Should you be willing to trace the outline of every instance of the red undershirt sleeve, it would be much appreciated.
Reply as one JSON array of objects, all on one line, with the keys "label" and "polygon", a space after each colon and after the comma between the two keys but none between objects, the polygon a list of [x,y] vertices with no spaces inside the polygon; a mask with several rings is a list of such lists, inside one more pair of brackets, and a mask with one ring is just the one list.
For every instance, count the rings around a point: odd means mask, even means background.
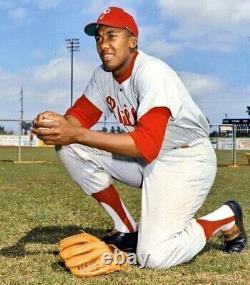
[{"label": "red undershirt sleeve", "polygon": [[150,110],[139,119],[137,128],[133,131],[129,133],[133,139],[139,151],[143,157],[147,162],[151,162],[158,156],[164,137],[168,121],[171,115],[170,110],[165,107],[155,107]]},{"label": "red undershirt sleeve", "polygon": [[79,120],[82,126],[86,128],[90,128],[97,123],[100,118],[102,114],[102,111],[100,110],[83,95],[78,99],[72,107],[67,110],[65,115],[70,115],[74,117]]}]

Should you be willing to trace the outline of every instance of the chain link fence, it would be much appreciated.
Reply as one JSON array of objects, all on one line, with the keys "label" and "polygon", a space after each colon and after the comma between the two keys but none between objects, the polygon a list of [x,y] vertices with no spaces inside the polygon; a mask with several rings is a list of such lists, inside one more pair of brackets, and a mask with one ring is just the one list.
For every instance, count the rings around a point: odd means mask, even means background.
[{"label": "chain link fence", "polygon": [[[8,120],[0,119],[0,161],[11,162],[17,162],[21,163],[30,162],[36,163],[41,162],[49,162],[58,161],[53,147],[47,147],[44,143],[31,133],[31,120],[21,120],[16,119]],[[217,155],[219,165],[228,165],[237,166],[238,163],[247,163],[247,158],[246,154],[250,152],[250,138],[242,138],[237,136],[235,124],[218,124],[210,126],[210,139]],[[93,128],[98,131],[116,133],[122,133],[123,131],[122,127],[118,124],[114,122],[110,122],[104,121],[100,122]]]},{"label": "chain link fence", "polygon": [[50,161],[56,161],[57,159],[55,154],[53,148],[49,147],[45,147],[42,141],[41,141],[35,136],[31,132],[31,128],[32,120],[21,120],[15,119],[9,120],[0,120],[0,161],[7,162],[12,162],[25,163],[32,162],[36,163]]}]

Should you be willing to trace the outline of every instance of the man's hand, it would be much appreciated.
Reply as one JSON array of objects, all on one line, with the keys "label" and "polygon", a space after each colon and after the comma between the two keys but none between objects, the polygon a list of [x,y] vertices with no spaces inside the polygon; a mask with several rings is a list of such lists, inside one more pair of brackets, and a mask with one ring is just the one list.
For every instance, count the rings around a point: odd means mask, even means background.
[{"label": "man's hand", "polygon": [[33,127],[32,132],[37,135],[38,138],[44,141],[45,144],[50,145],[67,145],[73,143],[77,143],[78,134],[84,130],[82,127],[74,125],[67,120],[63,116],[51,111],[47,111],[37,115],[37,117],[33,120],[32,125]]},{"label": "man's hand", "polygon": [[135,143],[130,134],[126,133],[119,134],[115,134],[100,132],[88,129],[81,126],[79,121],[72,116],[63,116],[53,112],[47,111],[42,113],[41,113],[34,119],[33,124],[33,128],[32,132],[37,135],[39,139],[43,140],[45,144],[50,145],[68,145],[73,143],[77,143],[88,146],[104,150],[109,152],[132,157],[142,157]]}]

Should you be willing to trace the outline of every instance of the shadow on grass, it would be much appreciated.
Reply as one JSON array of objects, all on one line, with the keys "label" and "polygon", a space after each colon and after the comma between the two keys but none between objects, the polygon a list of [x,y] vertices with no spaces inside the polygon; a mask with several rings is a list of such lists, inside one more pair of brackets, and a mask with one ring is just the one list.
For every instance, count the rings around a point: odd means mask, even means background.
[{"label": "shadow on grass", "polygon": [[199,256],[205,253],[210,251],[214,251],[223,252],[223,248],[224,248],[222,240],[222,235],[218,235],[213,238],[213,240],[208,241],[205,246],[197,255],[198,256]]},{"label": "shadow on grass", "polygon": [[[99,229],[87,228],[82,228],[74,225],[70,226],[56,226],[36,227],[30,231],[15,244],[11,246],[0,249],[0,255],[10,257],[24,257],[28,255],[34,255],[39,254],[45,250],[37,250],[31,252],[25,248],[32,244],[41,244],[45,245],[46,244],[51,245],[56,244],[62,239],[69,236],[82,232],[86,232],[90,234],[94,235],[100,238],[107,232]],[[46,253],[54,254],[58,254],[58,251],[54,250],[47,250]]]},{"label": "shadow on grass", "polygon": [[223,245],[219,243],[215,242],[208,242],[199,254],[204,254],[202,253],[207,252],[213,250],[223,251]]}]

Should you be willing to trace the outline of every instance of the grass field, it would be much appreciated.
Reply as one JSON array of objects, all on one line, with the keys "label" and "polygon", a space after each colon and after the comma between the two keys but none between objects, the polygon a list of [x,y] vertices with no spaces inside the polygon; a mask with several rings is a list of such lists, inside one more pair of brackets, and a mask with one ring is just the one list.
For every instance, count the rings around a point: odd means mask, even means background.
[{"label": "grass field", "polygon": [[[202,252],[190,263],[167,270],[158,270],[140,269],[134,266],[130,272],[123,272],[95,278],[83,280],[75,278],[58,263],[57,248],[57,242],[64,237],[77,233],[82,230],[101,237],[105,235],[106,230],[112,227],[111,221],[102,208],[90,197],[85,196],[70,179],[61,165],[57,162],[56,157],[52,149],[44,149],[32,154],[34,159],[47,161],[46,163],[36,164],[19,164],[7,162],[0,162],[0,284],[6,285],[23,284],[44,284],[64,285],[71,284],[190,284],[250,284],[250,249],[243,253],[230,255],[221,252],[222,243],[220,238],[216,237],[210,241]],[[231,168],[223,166],[228,163],[228,154],[224,152],[218,152],[218,159],[219,165],[216,180],[206,202],[198,214],[199,216],[205,214],[218,207],[225,201],[229,199],[236,199],[242,204],[247,231],[250,232],[250,194],[249,189],[250,169],[244,153],[238,153],[238,161],[241,166],[237,168]],[[140,190],[132,188],[120,183],[116,182],[117,187],[125,203],[135,218],[139,221],[140,211]],[[0,151],[0,161],[6,159]]]}]

